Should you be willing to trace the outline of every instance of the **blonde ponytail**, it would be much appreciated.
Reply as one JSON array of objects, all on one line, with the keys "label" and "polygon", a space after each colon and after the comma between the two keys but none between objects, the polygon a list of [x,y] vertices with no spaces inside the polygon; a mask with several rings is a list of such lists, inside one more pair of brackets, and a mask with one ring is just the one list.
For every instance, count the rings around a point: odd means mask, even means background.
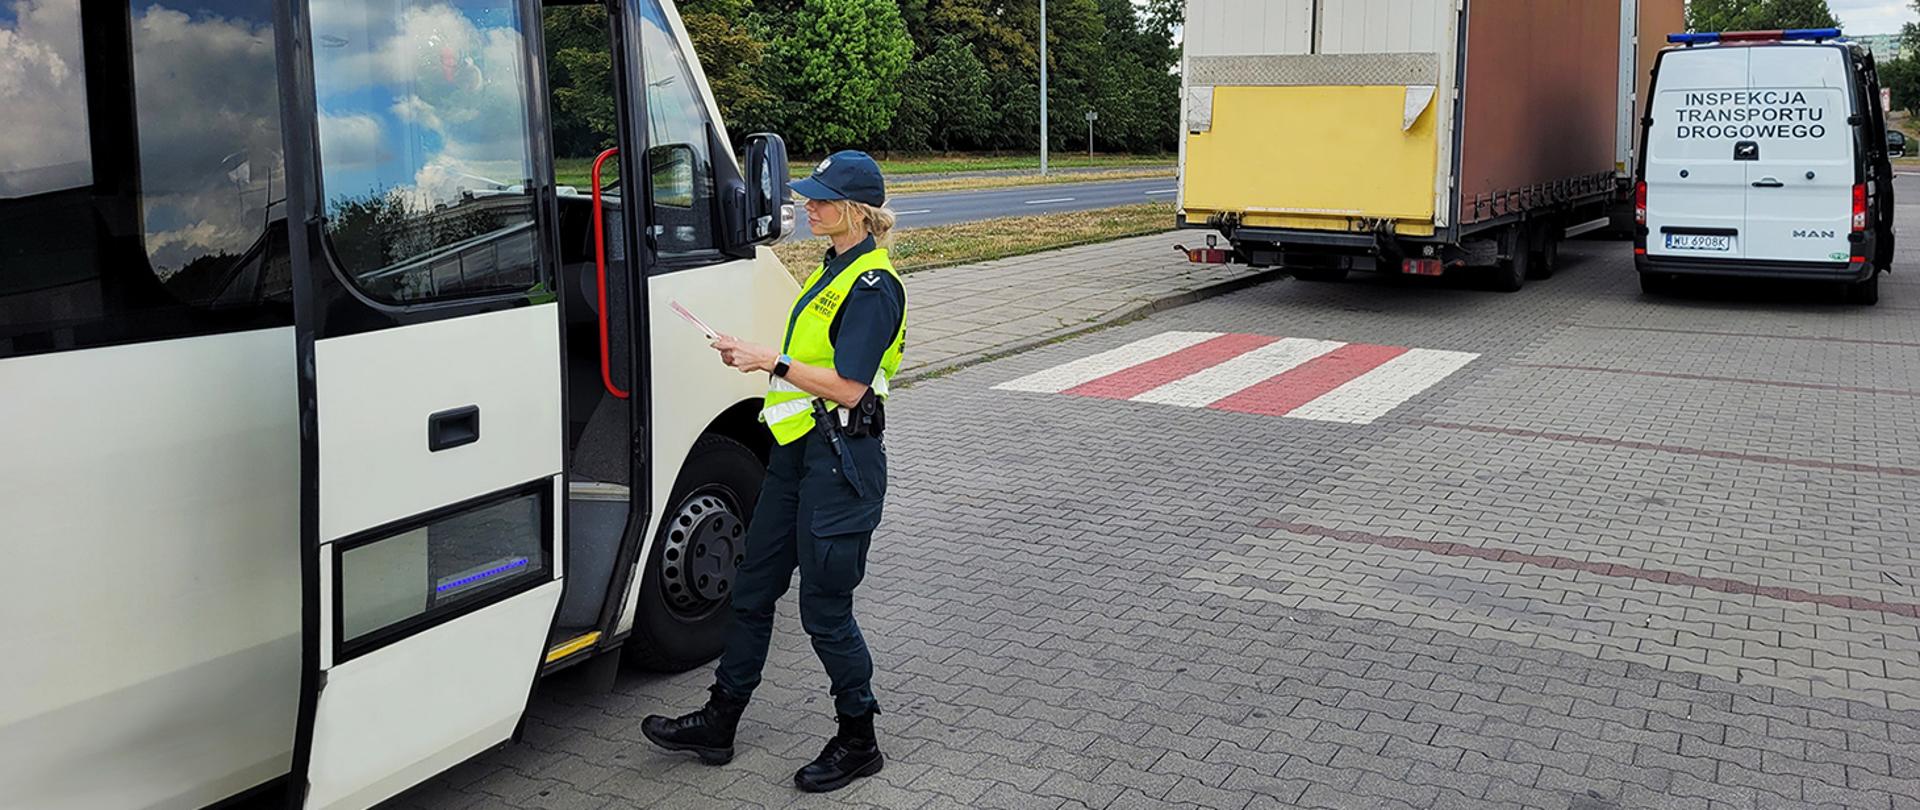
[{"label": "blonde ponytail", "polygon": [[891,242],[891,233],[895,226],[897,219],[896,214],[884,206],[873,206],[858,202],[848,201],[848,205],[859,211],[876,243],[884,247]]}]

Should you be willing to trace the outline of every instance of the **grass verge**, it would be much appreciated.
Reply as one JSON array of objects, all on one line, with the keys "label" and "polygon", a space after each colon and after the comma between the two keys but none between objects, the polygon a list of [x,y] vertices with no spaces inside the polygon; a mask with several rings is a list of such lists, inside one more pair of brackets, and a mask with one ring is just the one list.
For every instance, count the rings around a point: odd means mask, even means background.
[{"label": "grass verge", "polygon": [[[1038,171],[1039,163],[1037,154],[1003,156],[959,154],[893,157],[879,161],[883,172],[890,176],[937,174],[982,171]],[[1049,168],[1118,168],[1171,166],[1177,161],[1174,155],[1070,155],[1054,154],[1049,159]],[[794,176],[805,176],[818,161],[806,161],[796,158],[793,164]]]},{"label": "grass verge", "polygon": [[891,195],[1075,183],[1086,183],[1167,177],[1171,183],[1174,171],[1173,165],[1107,170],[1046,175],[1028,174],[1000,176],[945,178],[918,180],[910,179],[890,184],[888,190]]},{"label": "grass verge", "polygon": [[[594,158],[556,158],[554,166],[556,184],[566,186],[573,186],[583,193],[589,193],[591,189],[590,178]],[[619,166],[617,160],[610,159],[603,167],[602,182],[609,183],[619,178]]]},{"label": "grass verge", "polygon": [[[890,253],[898,269],[904,273],[1010,257],[1167,231],[1174,227],[1172,203],[1144,203],[1097,210],[1001,218],[952,225],[934,226],[897,231]],[[783,243],[773,248],[796,278],[803,281],[819,263],[828,245],[825,238]]]}]

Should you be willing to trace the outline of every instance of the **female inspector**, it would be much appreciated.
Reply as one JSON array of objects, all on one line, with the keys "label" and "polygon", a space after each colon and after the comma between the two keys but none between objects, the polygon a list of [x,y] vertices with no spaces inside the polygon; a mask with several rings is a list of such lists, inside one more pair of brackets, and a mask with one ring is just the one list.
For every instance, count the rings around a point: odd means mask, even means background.
[{"label": "female inspector", "polygon": [[871,688],[872,658],[853,614],[853,592],[863,579],[872,532],[880,521],[888,474],[881,436],[889,380],[900,368],[904,342],[905,291],[884,247],[895,218],[885,207],[885,184],[876,161],[860,151],[835,153],[791,188],[805,199],[811,230],[832,244],[789,312],[783,347],[776,349],[722,336],[712,343],[725,363],[744,372],[771,374],[762,417],[775,441],[732,595],[734,616],[706,706],[677,718],[649,716],[642,732],[661,748],[694,752],[711,765],[731,761],[737,724],[761,676],[768,652],[776,602],[787,592],[794,569],[800,570],[799,609],[803,625],[829,677],[839,728],[817,758],[794,774],[797,787],[808,792],[832,791],[880,771],[884,762],[873,731],[878,707]]}]

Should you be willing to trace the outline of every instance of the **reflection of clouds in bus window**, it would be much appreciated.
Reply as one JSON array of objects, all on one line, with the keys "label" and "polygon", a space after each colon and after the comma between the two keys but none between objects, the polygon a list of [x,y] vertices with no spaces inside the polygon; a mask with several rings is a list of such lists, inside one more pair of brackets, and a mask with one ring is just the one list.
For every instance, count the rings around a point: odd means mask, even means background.
[{"label": "reflection of clouds in bus window", "polygon": [[92,180],[84,68],[81,52],[79,0],[18,0],[0,7],[0,111],[9,116],[8,137],[0,140],[0,198],[20,197],[91,184]]},{"label": "reflection of clouds in bus window", "polygon": [[330,145],[337,159],[329,162],[330,171],[368,169],[393,158],[386,142],[387,135],[383,130],[383,123],[379,117],[366,114],[351,114],[339,115],[321,114],[318,119],[319,140]]},{"label": "reflection of clouds in bus window", "polygon": [[[480,0],[466,3],[342,2],[315,2],[313,22],[316,88],[323,117],[356,120],[353,128],[322,129],[321,148],[327,194],[331,200],[399,190],[413,204],[430,207],[458,201],[462,192],[525,184],[531,173],[527,147],[522,44],[515,7],[504,0]],[[359,136],[377,135],[384,141],[373,149]]]},{"label": "reflection of clouds in bus window", "polygon": [[218,15],[196,11],[193,15],[158,4],[136,3],[133,33],[137,123],[146,247],[156,272],[165,277],[206,256],[237,258],[266,232],[266,208],[284,198],[274,44],[269,0],[226,2]]}]

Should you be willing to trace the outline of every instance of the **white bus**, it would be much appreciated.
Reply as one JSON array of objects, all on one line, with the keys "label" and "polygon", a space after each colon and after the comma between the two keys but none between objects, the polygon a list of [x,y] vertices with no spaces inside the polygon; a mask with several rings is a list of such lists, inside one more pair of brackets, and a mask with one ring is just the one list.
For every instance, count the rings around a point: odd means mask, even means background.
[{"label": "white bus", "polygon": [[0,0],[0,538],[0,808],[203,807],[283,794],[304,808],[368,807],[513,736],[540,676],[584,660],[683,670],[715,656],[768,442],[756,416],[765,381],[727,369],[668,305],[676,301],[720,329],[774,343],[797,287],[767,247],[788,227],[786,148],[774,135],[748,138],[739,163],[671,0],[612,0],[601,6],[616,100],[605,188],[556,186],[549,79],[537,0]]}]

